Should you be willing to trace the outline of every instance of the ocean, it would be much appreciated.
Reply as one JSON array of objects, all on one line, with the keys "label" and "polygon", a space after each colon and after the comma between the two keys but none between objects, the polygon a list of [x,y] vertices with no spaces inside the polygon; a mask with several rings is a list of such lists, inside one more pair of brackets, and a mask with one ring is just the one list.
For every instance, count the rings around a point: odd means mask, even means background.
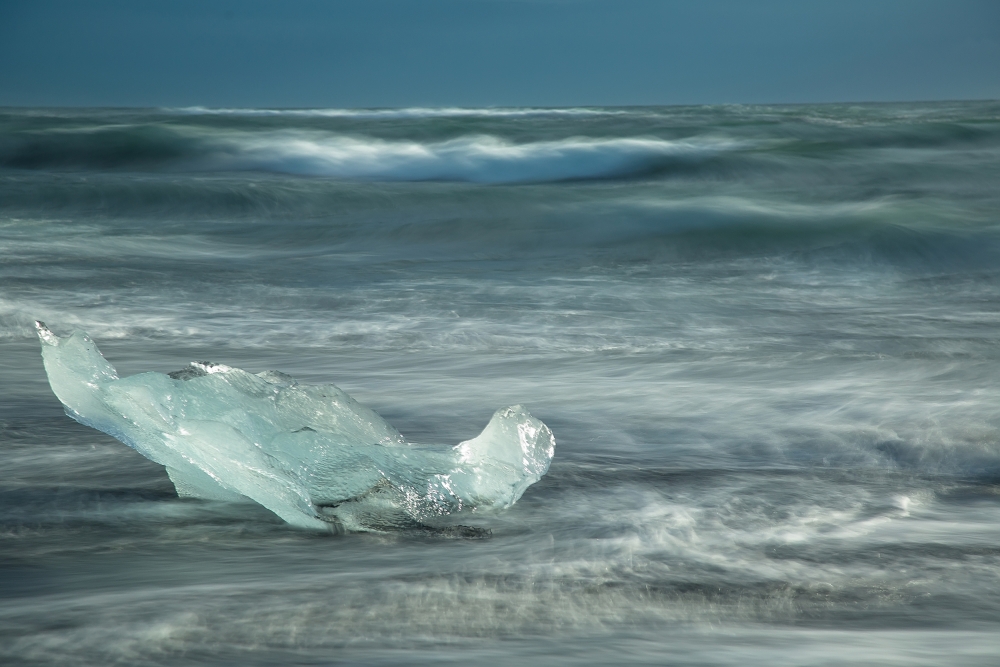
[{"label": "ocean", "polygon": [[[1000,645],[1000,102],[601,108],[299,110],[0,108],[0,661],[13,665],[667,664],[686,665],[995,665]],[[112,438],[69,419],[48,385],[33,324],[38,318],[60,335],[85,330],[122,375],[183,369],[192,359],[292,375],[301,383],[334,383],[385,418],[411,442],[449,446],[477,435],[498,408],[521,403],[552,429],[557,445],[549,471],[508,511],[464,520],[482,531],[474,538],[409,530],[325,533],[292,528],[263,507],[179,498],[163,469]]]}]

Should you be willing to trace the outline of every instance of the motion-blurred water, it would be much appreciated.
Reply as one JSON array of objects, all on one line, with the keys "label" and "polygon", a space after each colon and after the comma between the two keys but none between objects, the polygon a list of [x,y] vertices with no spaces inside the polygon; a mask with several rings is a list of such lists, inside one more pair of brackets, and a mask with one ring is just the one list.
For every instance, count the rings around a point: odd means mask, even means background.
[{"label": "motion-blurred water", "polygon": [[[1000,102],[905,105],[469,110],[0,110],[0,660],[10,664],[147,664],[647,663],[698,665],[995,664],[1000,643]],[[335,382],[417,442],[452,444],[477,434],[497,407],[521,402],[554,430],[558,444],[550,472],[507,513],[488,520],[489,540],[465,540],[403,533],[326,536],[291,529],[264,509],[178,499],[162,467],[66,417],[47,385],[31,322],[36,318],[60,333],[86,329],[122,374],[175,370],[196,359],[292,374],[303,382]]]}]

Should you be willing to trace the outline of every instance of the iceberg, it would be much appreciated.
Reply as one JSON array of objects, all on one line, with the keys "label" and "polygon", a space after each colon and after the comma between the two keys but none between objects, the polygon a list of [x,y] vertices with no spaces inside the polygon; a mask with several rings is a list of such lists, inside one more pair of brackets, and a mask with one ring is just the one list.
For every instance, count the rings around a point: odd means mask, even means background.
[{"label": "iceberg", "polygon": [[79,331],[59,338],[41,322],[36,322],[45,369],[52,389],[71,418],[113,436],[165,468],[179,495],[221,501],[254,501],[292,525],[311,529],[368,531],[431,526],[456,513],[510,507],[547,472],[556,444],[551,430],[519,405],[498,410],[480,435],[449,448],[410,444],[387,422],[334,385],[300,385],[292,377],[272,370],[257,374],[211,362],[192,362],[188,368],[168,374],[149,372],[121,378],[87,334]]}]

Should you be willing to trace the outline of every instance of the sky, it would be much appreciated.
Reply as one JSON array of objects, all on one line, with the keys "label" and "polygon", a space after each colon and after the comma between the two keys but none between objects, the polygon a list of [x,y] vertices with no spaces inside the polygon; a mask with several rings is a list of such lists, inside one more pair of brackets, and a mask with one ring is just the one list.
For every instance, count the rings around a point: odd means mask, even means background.
[{"label": "sky", "polygon": [[1000,98],[1000,0],[281,0],[0,0],[0,106],[382,107],[419,106],[546,106],[898,101]]}]

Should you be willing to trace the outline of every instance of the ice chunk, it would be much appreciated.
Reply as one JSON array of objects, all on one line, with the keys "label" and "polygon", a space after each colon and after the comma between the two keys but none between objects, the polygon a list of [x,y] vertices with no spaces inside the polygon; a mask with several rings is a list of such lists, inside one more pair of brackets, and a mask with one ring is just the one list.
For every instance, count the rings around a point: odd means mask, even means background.
[{"label": "ice chunk", "polygon": [[519,405],[497,411],[481,435],[451,448],[412,445],[378,415],[333,385],[299,386],[290,376],[272,370],[258,374],[207,362],[193,362],[189,368],[167,375],[151,371],[121,379],[87,335],[80,331],[62,339],[37,322],[44,364],[52,389],[71,417],[117,438],[165,468],[179,495],[226,501],[256,501],[292,525],[328,529],[331,524],[354,530],[426,525],[437,517],[482,507],[507,508],[547,471],[556,445],[551,431]]}]

